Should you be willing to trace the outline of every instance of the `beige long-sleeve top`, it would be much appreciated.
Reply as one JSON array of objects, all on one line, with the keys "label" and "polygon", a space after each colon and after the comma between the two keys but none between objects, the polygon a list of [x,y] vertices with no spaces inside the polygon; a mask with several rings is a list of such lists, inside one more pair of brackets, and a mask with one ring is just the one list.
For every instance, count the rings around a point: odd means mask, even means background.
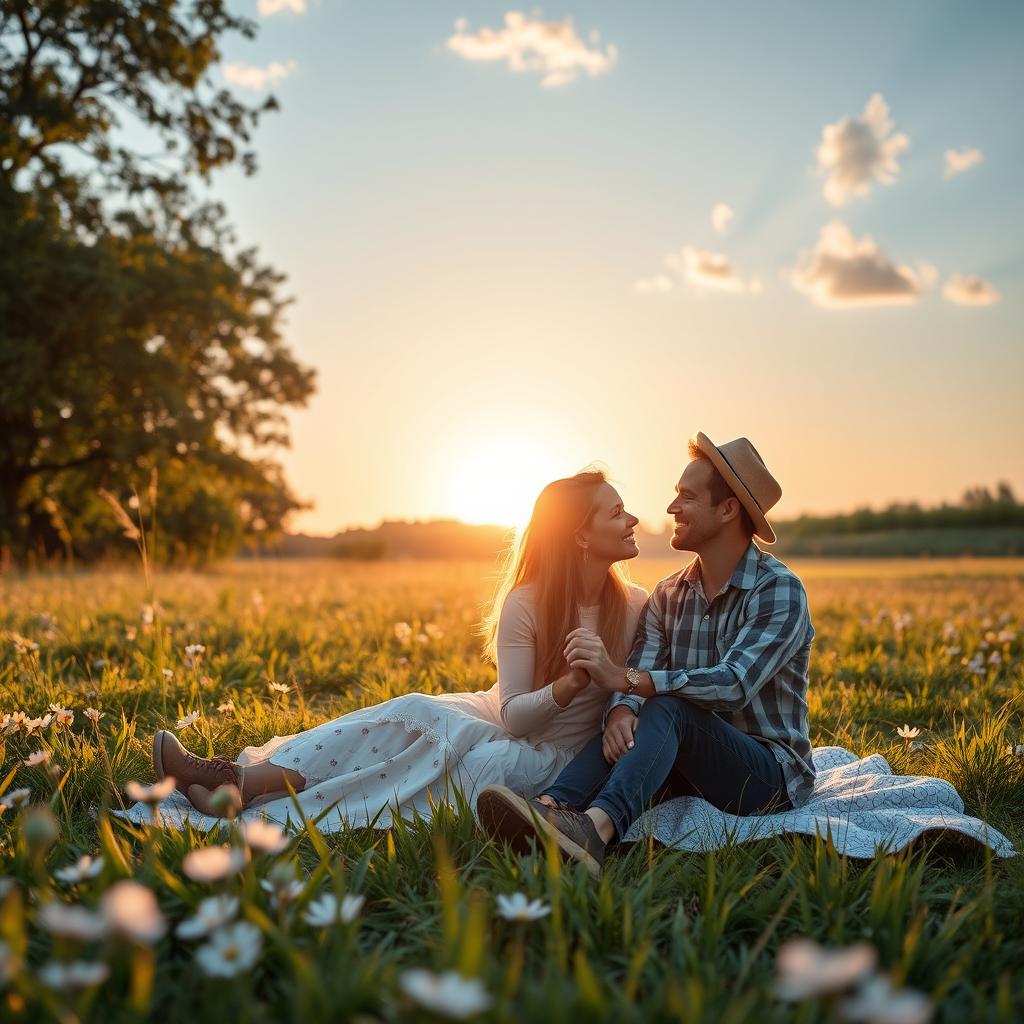
[{"label": "beige long-sleeve top", "polygon": [[[559,706],[553,697],[553,681],[534,689],[537,625],[531,585],[516,587],[506,598],[499,620],[497,639],[497,671],[501,721],[508,732],[531,743],[552,742],[575,750],[600,731],[604,709],[610,694],[593,683],[578,693],[566,707]],[[625,650],[629,650],[648,594],[643,588],[630,584],[625,627]],[[599,605],[579,607],[579,624],[597,632]]]}]

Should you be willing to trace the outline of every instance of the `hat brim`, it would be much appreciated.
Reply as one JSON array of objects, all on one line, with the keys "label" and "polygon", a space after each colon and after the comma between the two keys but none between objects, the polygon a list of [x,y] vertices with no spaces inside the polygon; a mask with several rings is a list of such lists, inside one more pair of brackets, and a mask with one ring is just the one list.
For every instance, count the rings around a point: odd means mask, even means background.
[{"label": "hat brim", "polygon": [[777,536],[751,493],[741,479],[737,476],[719,450],[703,432],[697,432],[696,441],[699,448],[713,463],[749,514],[754,525],[754,535],[768,545],[776,543]]}]

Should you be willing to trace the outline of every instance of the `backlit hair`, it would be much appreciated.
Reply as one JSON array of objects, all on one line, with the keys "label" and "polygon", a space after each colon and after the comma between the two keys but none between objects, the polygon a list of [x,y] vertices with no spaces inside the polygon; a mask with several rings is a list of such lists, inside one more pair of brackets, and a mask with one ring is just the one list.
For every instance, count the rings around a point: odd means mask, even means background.
[{"label": "backlit hair", "polygon": [[[568,672],[563,651],[567,634],[580,625],[578,608],[583,597],[583,548],[577,543],[576,534],[588,525],[594,513],[596,493],[607,478],[602,470],[590,470],[549,483],[537,498],[529,523],[504,555],[492,602],[481,627],[485,656],[496,664],[498,623],[505,600],[514,589],[527,583],[532,587],[537,627],[534,688],[543,686]],[[624,635],[628,597],[628,574],[619,562],[611,564],[600,596],[598,631],[611,658],[618,664],[624,663],[626,641]]]}]

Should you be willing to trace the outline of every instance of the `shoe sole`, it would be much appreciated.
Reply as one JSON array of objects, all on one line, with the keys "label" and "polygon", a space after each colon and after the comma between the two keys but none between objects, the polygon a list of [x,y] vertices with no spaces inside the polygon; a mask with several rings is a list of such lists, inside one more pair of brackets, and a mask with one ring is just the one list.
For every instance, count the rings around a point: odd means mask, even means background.
[{"label": "shoe sole", "polygon": [[[168,736],[174,739],[173,734],[165,730],[160,730],[155,734],[152,753],[152,760],[156,781],[162,781],[168,774],[165,770],[163,764],[162,750],[163,744],[163,737]],[[178,784],[177,778],[176,783],[175,790],[187,798],[187,789]]]},{"label": "shoe sole", "polygon": [[530,841],[552,839],[564,860],[582,863],[594,879],[601,877],[601,866],[587,851],[540,816],[526,800],[507,787],[500,785],[490,785],[480,792],[477,803],[477,813],[486,831],[494,838],[505,841],[517,853],[529,853],[531,848]]}]

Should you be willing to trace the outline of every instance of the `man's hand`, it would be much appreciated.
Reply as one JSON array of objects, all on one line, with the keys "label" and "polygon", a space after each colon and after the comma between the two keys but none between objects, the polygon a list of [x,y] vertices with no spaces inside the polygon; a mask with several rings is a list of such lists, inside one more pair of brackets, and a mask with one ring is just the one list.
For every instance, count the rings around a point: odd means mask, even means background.
[{"label": "man's hand", "polygon": [[621,705],[616,707],[609,713],[603,735],[603,753],[606,760],[614,764],[628,750],[633,748],[634,744],[633,736],[636,728],[637,717],[627,705]]},{"label": "man's hand", "polygon": [[571,631],[567,637],[564,653],[567,663],[573,670],[582,669],[588,673],[591,681],[606,690],[621,690],[625,688],[624,667],[616,665],[610,658],[600,637],[592,631],[583,626]]}]

